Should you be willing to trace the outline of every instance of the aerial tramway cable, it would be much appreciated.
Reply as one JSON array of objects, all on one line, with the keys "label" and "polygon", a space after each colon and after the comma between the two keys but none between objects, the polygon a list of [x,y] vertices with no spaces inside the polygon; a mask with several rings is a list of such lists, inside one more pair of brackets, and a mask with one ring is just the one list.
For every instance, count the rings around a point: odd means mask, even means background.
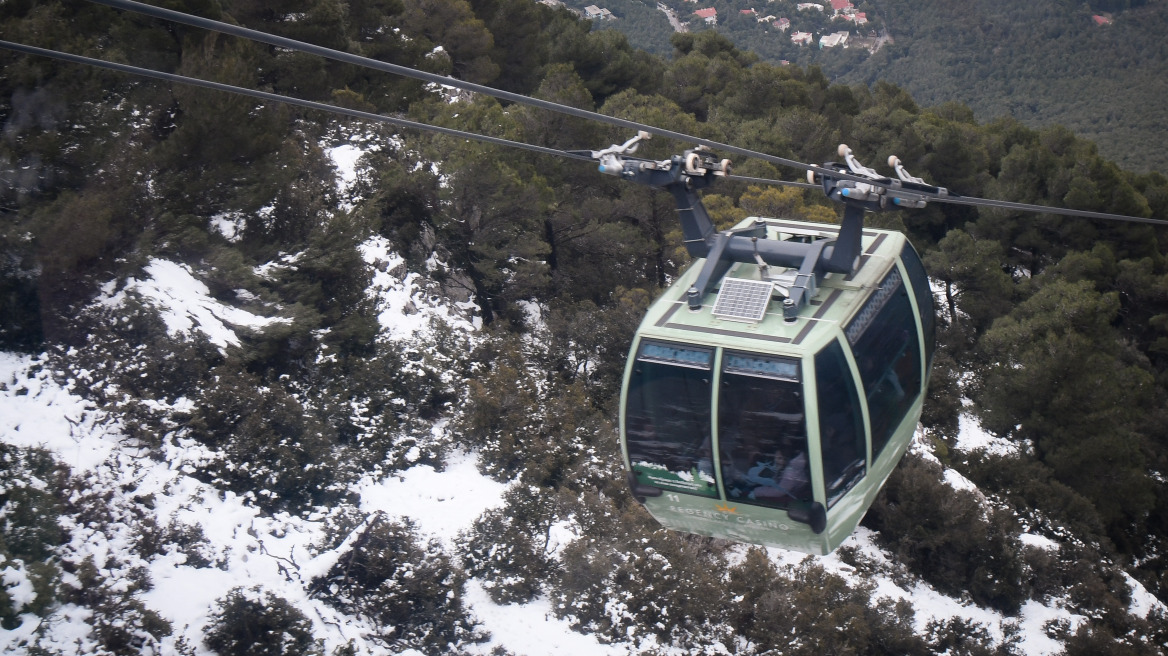
[{"label": "aerial tramway cable", "polygon": [[591,162],[591,158],[561,150],[428,124],[332,105],[195,78],[148,69],[0,40],[0,48],[127,73],[266,100],[334,113],[358,119],[387,123],[406,128],[434,132],[456,137],[526,150],[533,152]]},{"label": "aerial tramway cable", "polygon": [[628,120],[498,89],[340,51],[213,20],[128,0],[90,0],[96,3],[119,9],[252,40],[278,47],[293,50],[432,83],[456,88],[512,102],[608,124],[614,126],[695,144],[745,157],[761,159],[774,164],[831,175],[838,179],[872,183],[870,179],[851,175],[801,162]]},{"label": "aerial tramway cable", "polygon": [[[692,143],[774,163],[803,169],[838,180],[848,180],[894,190],[899,184],[888,178],[853,175],[844,170],[819,167],[693,136],[492,88],[268,34],[216,21],[126,0],[90,0],[100,4],[229,34],[340,61],[478,93],[517,103]],[[359,119],[387,123],[410,129],[427,131],[565,158],[590,161],[587,155],[448,128],[240,87],[0,40],[0,47],[28,54],[43,56],[157,79],[211,89],[338,114]],[[930,186],[901,194],[929,201],[1088,218],[1168,225],[1165,220],[968,197]],[[725,175],[726,179],[749,183],[821,189],[819,184],[733,175]]]},{"label": "aerial tramway cable", "polygon": [[[389,73],[481,94],[507,101],[673,139],[768,162],[828,176],[836,180],[846,180],[893,189],[898,188],[898,183],[889,178],[854,175],[846,170],[826,168],[681,133],[473,83],[278,36],[226,23],[149,5],[131,0],[89,0],[106,6],[223,33]],[[923,200],[1097,219],[1129,221],[1168,226],[1168,221],[1098,212],[1068,209],[967,197],[937,189],[936,191],[920,190],[912,192]],[[758,183],[808,187],[809,183],[776,181],[754,178],[745,181]]]}]

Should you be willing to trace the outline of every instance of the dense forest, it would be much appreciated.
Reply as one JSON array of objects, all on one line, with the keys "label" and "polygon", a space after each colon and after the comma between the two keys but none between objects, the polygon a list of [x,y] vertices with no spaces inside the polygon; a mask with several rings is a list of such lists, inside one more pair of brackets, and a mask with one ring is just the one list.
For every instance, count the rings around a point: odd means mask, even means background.
[{"label": "dense forest", "polygon": [[[37,376],[51,376],[123,427],[136,459],[173,465],[264,517],[307,517],[326,526],[319,550],[339,553],[335,565],[304,580],[308,597],[374,627],[366,638],[382,652],[469,653],[483,638],[463,604],[466,580],[484,581],[499,604],[547,598],[553,613],[607,643],[651,635],[650,653],[1020,653],[1014,641],[957,619],[914,631],[911,607],[877,596],[872,584],[840,578],[812,560],[781,570],[763,549],[661,531],[625,488],[614,424],[626,349],[647,304],[687,265],[671,198],[597,173],[592,165],[384,126],[0,51],[0,349],[37,358],[27,380],[0,381],[15,396]],[[1130,613],[1133,580],[1168,602],[1168,231],[1163,227],[935,205],[874,218],[873,225],[904,230],[921,253],[937,290],[939,342],[921,430],[934,457],[906,456],[863,522],[890,561],[880,563],[845,545],[839,553],[860,576],[882,573],[1014,618],[1026,603],[1056,600],[1082,620],[1044,628],[1072,654],[1163,654],[1168,643],[1168,617]],[[833,84],[820,68],[772,65],[713,30],[673,35],[665,57],[638,50],[622,35],[529,0],[171,0],[166,7],[812,163],[831,159],[841,141],[872,164],[897,154],[911,172],[962,194],[1168,220],[1168,177],[1136,167],[1123,169],[1067,127],[1030,128],[1012,117],[979,123],[976,111],[935,91],[924,104],[893,83]],[[36,626],[24,654],[75,653],[53,641],[52,621],[63,609],[82,609],[92,653],[256,653],[314,653],[313,618],[273,592],[239,588],[217,600],[199,646],[142,600],[152,584],[144,565],[181,551],[189,568],[217,568],[200,528],[156,515],[157,497],[74,471],[47,451],[0,442],[0,567],[0,623],[7,629]],[[629,138],[613,129],[479,96],[455,98],[417,82],[73,0],[9,0],[0,5],[0,31],[10,40],[559,148],[595,148]],[[510,483],[503,507],[482,514],[452,552],[428,543],[409,522],[363,512],[352,491],[359,481],[427,464],[441,469],[456,449],[476,453],[482,473]],[[189,271],[217,302],[254,314],[260,327],[218,344],[196,329],[177,332],[133,288],[165,261]],[[432,343],[386,334],[371,288],[397,269],[426,273],[428,299],[461,303],[474,332],[436,324]],[[726,182],[703,196],[712,217],[723,227],[751,214],[832,221],[836,210],[815,192]],[[954,448],[963,414],[1018,447],[1007,454]],[[342,193],[327,151],[343,143],[361,146],[359,175]],[[127,547],[96,560],[78,545],[115,536]],[[797,172],[739,160],[739,174],[792,179]],[[554,553],[548,538],[565,521],[576,527],[576,538]],[[654,139],[644,151],[661,158],[686,146]],[[957,470],[980,491],[954,490],[945,471]],[[1023,533],[1058,543],[1053,551],[1022,542]],[[370,260],[371,243],[398,254]]]},{"label": "dense forest", "polygon": [[[973,2],[917,2],[913,0],[880,0],[879,7],[897,41],[840,79],[849,83],[885,80],[904,86],[920,103],[931,104],[954,100],[969,105],[982,121],[1008,115],[1032,127],[1060,124],[1097,143],[1104,156],[1135,171],[1168,170],[1168,159],[1155,139],[1149,139],[1165,122],[1162,99],[1168,95],[1168,78],[1164,74],[1168,48],[1163,37],[1168,20],[1168,3],[1111,1],[1076,4],[1054,1],[1019,3],[997,0],[977,0]],[[1091,17],[1101,11],[1109,12],[1111,24],[1097,25]]]},{"label": "dense forest", "polygon": [[[1168,171],[1168,158],[1156,140],[1146,138],[1165,123],[1162,98],[1168,97],[1168,78],[1163,73],[1168,56],[1163,36],[1168,20],[1168,3],[1119,0],[1076,4],[1053,0],[1020,3],[1007,0],[977,0],[973,2],[922,2],[918,0],[868,0],[852,4],[870,20],[863,26],[832,18],[830,6],[823,12],[796,9],[796,0],[761,3],[745,0],[713,0],[696,5],[684,0],[665,0],[692,31],[715,29],[737,46],[775,64],[785,60],[799,66],[818,65],[833,82],[871,84],[881,79],[905,87],[917,101],[928,106],[954,100],[970,106],[979,120],[989,121],[1008,115],[1035,129],[1059,124],[1098,144],[1104,156],[1133,171]],[[650,0],[612,0],[605,4],[619,19],[600,22],[596,27],[624,32],[635,46],[668,57],[671,27]],[[852,34],[847,48],[818,48],[819,36],[843,30]],[[717,8],[718,24],[711,28],[691,14],[697,6]],[[763,14],[789,18],[792,26],[785,33],[755,19]],[[871,55],[863,40],[872,32],[891,36]],[[812,32],[815,41],[809,46],[794,45],[789,38],[793,31]],[[1099,25],[1092,18],[1102,12],[1111,23]],[[571,0],[570,7],[593,3]],[[745,9],[755,9],[759,14],[743,15]]]}]

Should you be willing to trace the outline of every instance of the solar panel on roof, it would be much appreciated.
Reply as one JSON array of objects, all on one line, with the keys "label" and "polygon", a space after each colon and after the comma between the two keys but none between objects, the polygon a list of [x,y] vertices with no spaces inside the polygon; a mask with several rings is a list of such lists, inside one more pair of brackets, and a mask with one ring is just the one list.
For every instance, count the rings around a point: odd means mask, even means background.
[{"label": "solar panel on roof", "polygon": [[729,320],[747,322],[759,322],[764,316],[772,296],[773,286],[771,282],[750,280],[735,278],[725,278],[723,282],[712,312],[716,316]]}]

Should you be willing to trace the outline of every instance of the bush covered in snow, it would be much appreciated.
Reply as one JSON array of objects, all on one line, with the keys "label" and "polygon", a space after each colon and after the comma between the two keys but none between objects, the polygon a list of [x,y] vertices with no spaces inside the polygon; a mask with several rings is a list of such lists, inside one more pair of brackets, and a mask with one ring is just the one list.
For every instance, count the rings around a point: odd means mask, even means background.
[{"label": "bush covered in snow", "polygon": [[938,464],[909,454],[892,473],[864,520],[864,524],[878,531],[881,541],[915,572],[947,594],[959,595],[965,590],[977,604],[989,606],[1010,614],[1017,613],[1029,594],[1022,582],[1023,566],[1016,524],[1009,513],[989,505],[971,491],[955,489],[944,483],[942,469]]},{"label": "bush covered in snow", "polygon": [[314,641],[311,623],[305,615],[286,600],[269,592],[262,593],[259,588],[246,589],[238,586],[217,602],[217,606],[205,628],[205,645],[220,656],[310,656],[322,654],[319,645]]},{"label": "bush covered in snow", "polygon": [[462,599],[465,575],[436,542],[422,543],[410,521],[398,522],[379,513],[368,520],[349,548],[326,574],[312,582],[311,587],[315,594],[345,612],[362,617],[372,622],[384,644],[399,649],[410,647],[432,654],[445,653],[448,649],[478,637],[464,608]]},{"label": "bush covered in snow", "polygon": [[267,508],[296,508],[319,503],[338,494],[333,450],[334,438],[333,429],[316,418],[278,384],[265,384],[261,378],[226,365],[210,372],[208,384],[195,399],[184,434],[211,448],[215,454],[205,466],[205,477],[241,495],[252,494],[258,504]]},{"label": "bush covered in snow", "polygon": [[505,505],[501,508],[491,509],[482,514],[464,537],[463,558],[468,574],[483,579],[485,588],[496,603],[526,603],[542,592],[555,561],[549,551],[552,526],[556,518],[555,498],[542,494],[540,488],[518,484],[505,493]]},{"label": "bush covered in snow", "polygon": [[58,566],[52,558],[54,550],[67,538],[57,520],[64,509],[63,491],[67,473],[47,452],[35,449],[24,449],[0,443],[0,575],[0,627],[12,629],[21,624],[20,614],[25,613],[43,614],[56,598],[56,586],[59,575]]}]

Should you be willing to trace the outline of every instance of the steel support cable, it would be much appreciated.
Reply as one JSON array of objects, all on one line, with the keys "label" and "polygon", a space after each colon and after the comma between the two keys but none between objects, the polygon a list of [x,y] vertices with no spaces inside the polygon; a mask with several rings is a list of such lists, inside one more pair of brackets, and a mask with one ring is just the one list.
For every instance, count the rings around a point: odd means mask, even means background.
[{"label": "steel support cable", "polygon": [[[248,96],[342,115],[363,120],[388,123],[405,128],[439,133],[460,138],[516,148],[538,153],[591,162],[592,158],[575,153],[422,123],[285,96],[112,62],[0,40],[0,47],[15,51],[67,61],[163,80]],[[950,193],[943,196],[914,190],[910,194],[937,202],[1079,217],[1134,222],[1156,225],[1168,225],[1168,221],[1163,220],[969,197]],[[752,183],[822,189],[819,184],[730,175],[726,179]],[[874,184],[871,179],[846,175],[838,171],[808,167],[825,171],[837,179],[855,179]],[[109,5],[114,0],[91,0]]]},{"label": "steel support cable", "polygon": [[[1061,215],[1073,217],[1131,222],[1168,226],[1168,220],[1130,216],[1084,210],[1080,210],[964,196],[950,192],[945,195],[933,194],[913,190],[895,192],[906,197],[916,197],[929,202],[943,203],[1020,211],[1032,213]],[[823,190],[821,185],[816,184],[732,175],[727,175],[725,179],[758,184],[780,185]]]},{"label": "steel support cable", "polygon": [[248,96],[255,98],[339,114],[358,119],[387,123],[406,128],[434,132],[456,137],[589,162],[593,162],[592,158],[555,149],[474,133],[377,114],[240,87],[148,69],[0,40],[0,48],[118,71],[168,81]]},{"label": "steel support cable", "polygon": [[[598,113],[418,70],[217,21],[141,3],[134,0],[89,0],[106,6],[244,38],[272,45],[433,83],[457,88],[513,102],[633,130],[643,130],[651,134],[711,148],[788,167],[812,171],[839,180],[848,180],[894,190],[895,181],[874,179],[800,162]],[[913,191],[925,200],[1081,217],[1168,225],[1168,221],[1112,214],[964,197],[956,194]],[[798,186],[807,184],[754,179],[754,182]]]},{"label": "steel support cable", "polygon": [[1072,217],[1135,222],[1156,225],[1168,225],[1168,220],[1156,219],[1083,210],[1078,210],[981,198],[967,197],[950,193],[947,197],[932,198],[926,197],[927,200],[933,200],[946,203],[1022,211],[1030,213],[1038,213],[1062,215]]},{"label": "steel support cable", "polygon": [[789,181],[752,177],[732,174],[724,176],[727,180],[759,184],[777,185],[788,186],[810,189],[814,189],[822,191],[822,185],[812,183],[797,181]]},{"label": "steel support cable", "polygon": [[89,0],[95,3],[119,9],[256,41],[281,48],[285,48],[402,76],[473,92],[518,104],[526,105],[632,130],[644,131],[654,135],[696,144],[750,158],[757,158],[774,164],[831,175],[835,178],[886,186],[870,179],[693,136],[598,113],[439,75],[266,33],[243,27],[162,8],[130,0]]}]

